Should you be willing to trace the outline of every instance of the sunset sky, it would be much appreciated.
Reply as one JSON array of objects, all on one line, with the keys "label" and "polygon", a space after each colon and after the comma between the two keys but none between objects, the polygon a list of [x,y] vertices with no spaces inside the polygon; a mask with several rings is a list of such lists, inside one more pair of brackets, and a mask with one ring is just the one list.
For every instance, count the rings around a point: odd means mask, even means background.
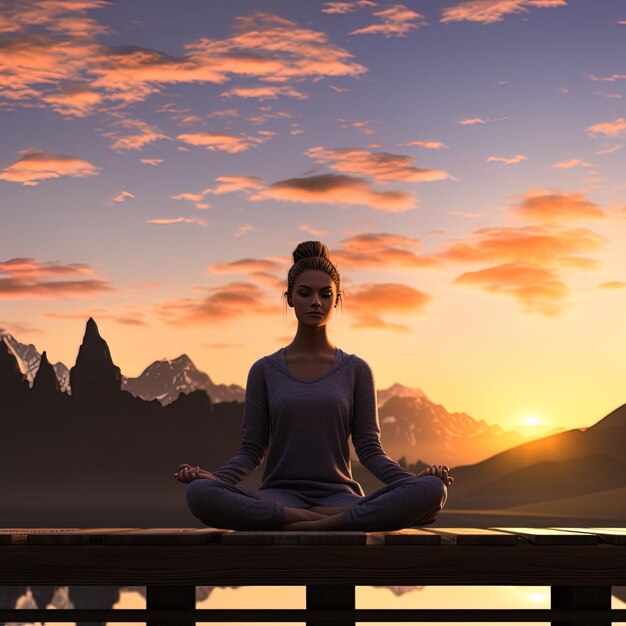
[{"label": "sunset sky", "polygon": [[154,360],[187,354],[217,383],[244,385],[250,364],[291,341],[297,325],[281,298],[297,242],[316,238],[327,244],[341,274],[345,300],[328,327],[331,342],[371,363],[379,390],[396,382],[421,389],[432,401],[509,429],[533,418],[548,428],[589,426],[626,401],[626,160],[626,4],[620,0],[435,0],[318,2],[313,0],[215,1],[0,0],[0,328],[70,367],[74,364],[87,318],[93,316],[124,375],[136,376]]}]

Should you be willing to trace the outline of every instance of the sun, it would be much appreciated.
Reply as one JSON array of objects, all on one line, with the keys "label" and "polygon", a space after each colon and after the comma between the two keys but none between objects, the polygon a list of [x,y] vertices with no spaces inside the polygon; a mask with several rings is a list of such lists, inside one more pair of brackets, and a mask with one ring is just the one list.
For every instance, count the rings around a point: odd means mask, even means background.
[{"label": "sun", "polygon": [[525,426],[537,426],[542,424],[543,423],[541,419],[537,416],[528,416],[522,420],[522,424]]}]

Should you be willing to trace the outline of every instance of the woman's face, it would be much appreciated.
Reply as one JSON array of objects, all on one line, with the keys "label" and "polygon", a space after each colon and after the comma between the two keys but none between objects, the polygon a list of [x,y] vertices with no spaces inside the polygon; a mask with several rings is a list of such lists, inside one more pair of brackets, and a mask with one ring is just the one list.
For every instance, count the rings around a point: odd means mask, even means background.
[{"label": "woman's face", "polygon": [[305,270],[296,279],[292,293],[292,303],[297,319],[306,325],[319,326],[327,323],[332,315],[337,296],[336,284],[326,272],[319,270]]}]

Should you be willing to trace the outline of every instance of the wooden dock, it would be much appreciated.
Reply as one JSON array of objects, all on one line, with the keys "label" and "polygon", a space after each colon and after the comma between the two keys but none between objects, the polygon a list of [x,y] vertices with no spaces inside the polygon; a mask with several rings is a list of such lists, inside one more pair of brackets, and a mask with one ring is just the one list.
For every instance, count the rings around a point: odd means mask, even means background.
[{"label": "wooden dock", "polygon": [[[205,527],[177,529],[0,529],[0,585],[106,585],[147,587],[146,609],[111,610],[105,609],[44,610],[0,609],[0,622],[145,622],[150,626],[190,626],[196,622],[302,622],[318,626],[352,626],[357,622],[549,622],[553,624],[599,626],[626,621],[626,610],[611,609],[611,586],[626,585],[626,528],[415,528],[385,532],[232,531]],[[551,609],[355,609],[356,585],[542,585],[551,587]],[[277,585],[306,586],[306,609],[195,609],[195,586]]]}]

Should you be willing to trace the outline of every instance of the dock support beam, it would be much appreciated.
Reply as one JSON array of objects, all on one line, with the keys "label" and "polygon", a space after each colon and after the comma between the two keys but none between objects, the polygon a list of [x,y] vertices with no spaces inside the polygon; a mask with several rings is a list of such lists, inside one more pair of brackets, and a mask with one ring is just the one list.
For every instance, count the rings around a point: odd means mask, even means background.
[{"label": "dock support beam", "polygon": [[[157,586],[151,585],[146,587],[146,609],[180,609],[195,610],[195,586]],[[195,621],[148,621],[146,626],[195,626]]]},{"label": "dock support beam", "polygon": [[[306,609],[355,609],[355,587],[352,585],[332,585],[306,585]],[[306,621],[307,626],[355,626],[354,620],[347,620],[343,621],[326,621],[322,622],[312,621]]]},{"label": "dock support beam", "polygon": [[[556,609],[611,609],[611,586],[551,586],[551,608]],[[552,621],[552,626],[611,626],[611,621],[588,621],[566,622],[556,622]]]}]

